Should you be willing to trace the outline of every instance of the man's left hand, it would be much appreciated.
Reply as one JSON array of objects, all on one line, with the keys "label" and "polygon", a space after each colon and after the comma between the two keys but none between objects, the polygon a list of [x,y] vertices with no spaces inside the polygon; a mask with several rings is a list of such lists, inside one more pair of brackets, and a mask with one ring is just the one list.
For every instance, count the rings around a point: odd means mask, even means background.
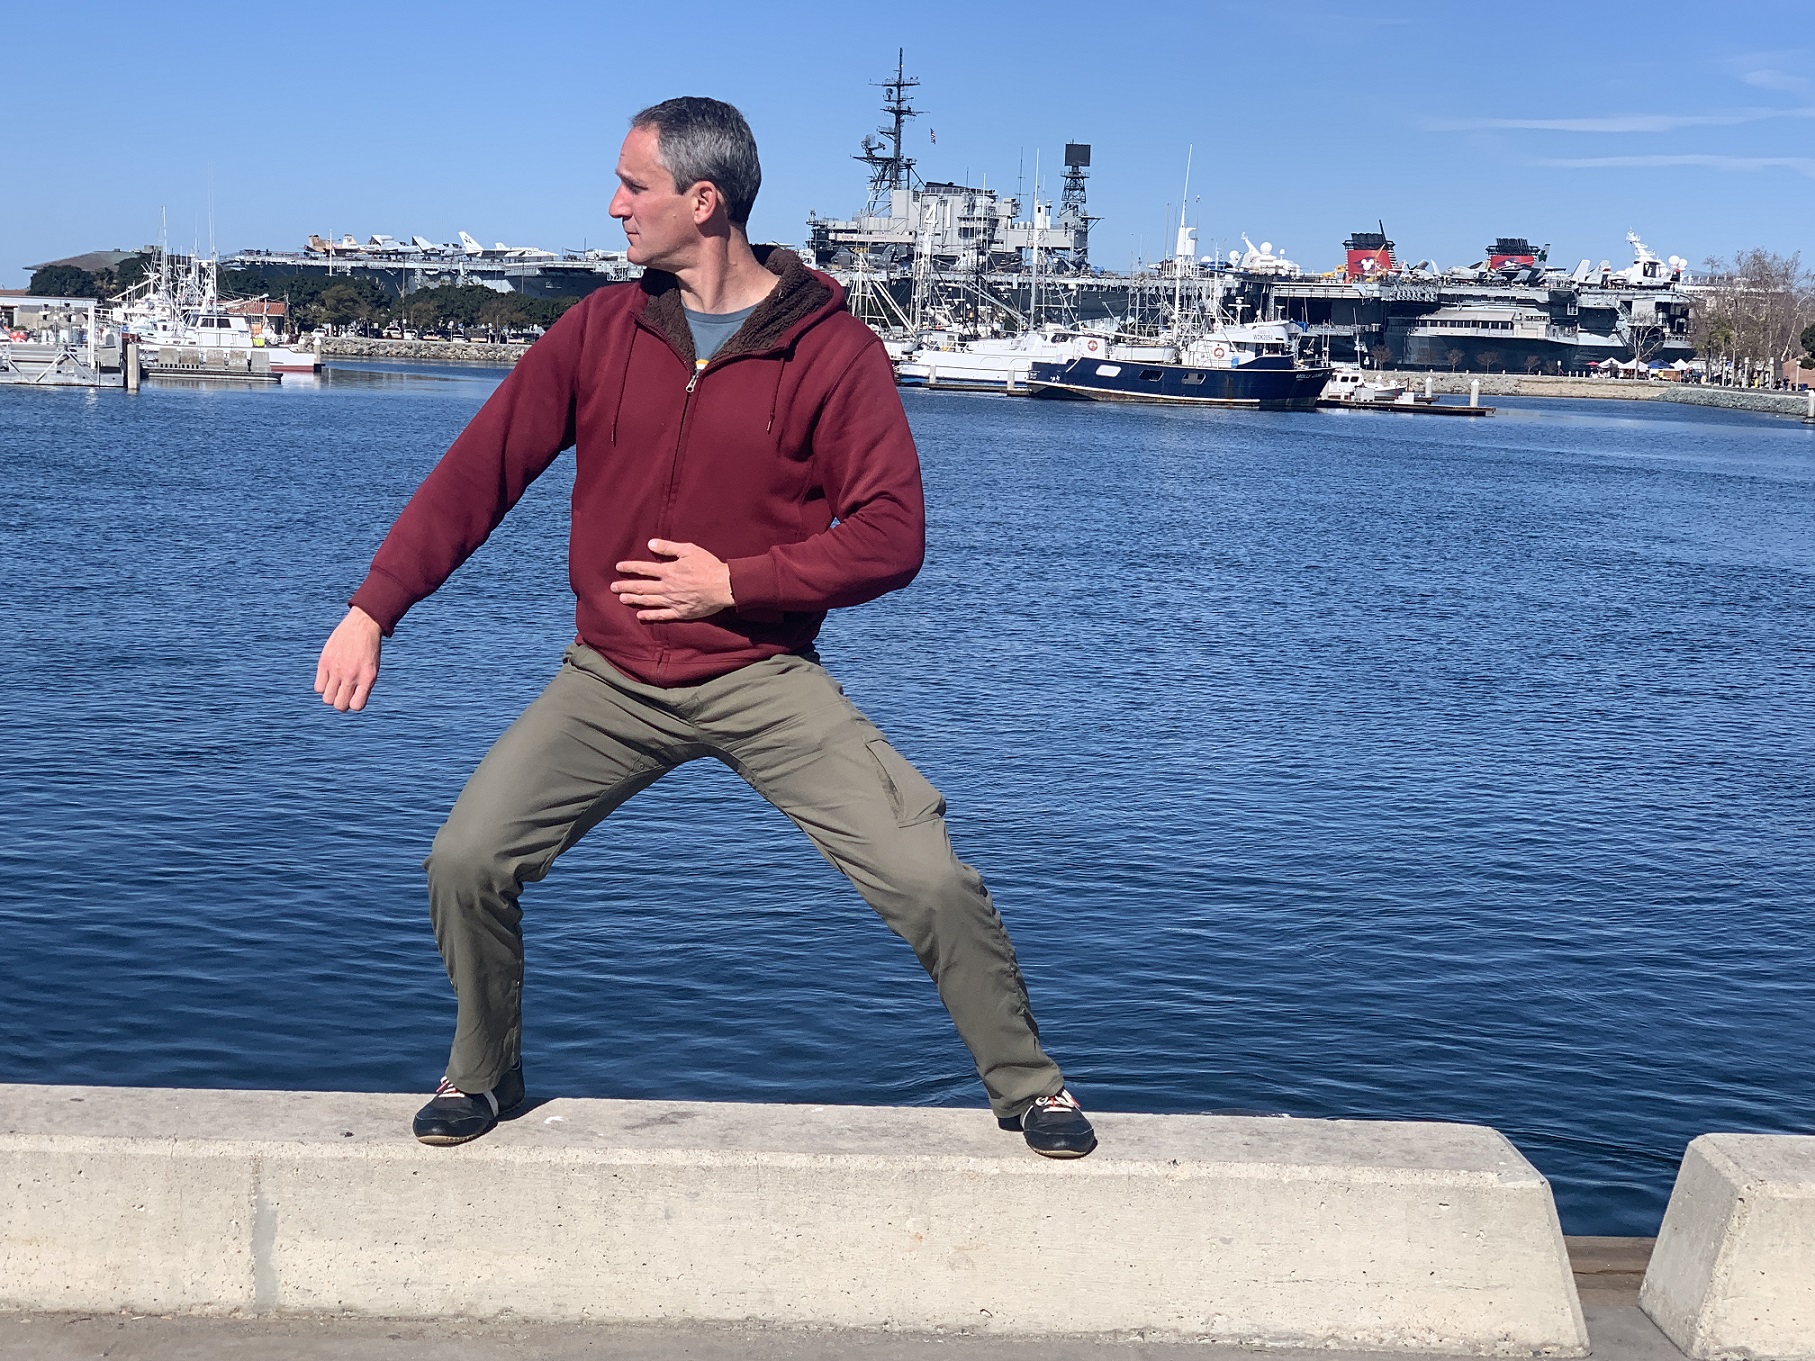
[{"label": "man's left hand", "polygon": [[616,580],[609,587],[623,603],[636,610],[639,620],[646,623],[698,620],[735,606],[727,564],[695,544],[653,539],[648,544],[651,552],[672,561],[624,561],[616,564],[617,571],[642,580]]}]

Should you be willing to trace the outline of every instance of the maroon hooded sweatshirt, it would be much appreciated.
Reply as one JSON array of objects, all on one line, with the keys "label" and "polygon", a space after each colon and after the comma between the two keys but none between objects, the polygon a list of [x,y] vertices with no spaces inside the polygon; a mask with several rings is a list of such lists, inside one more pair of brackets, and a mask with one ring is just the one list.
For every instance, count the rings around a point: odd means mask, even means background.
[{"label": "maroon hooded sweatshirt", "polygon": [[[779,284],[704,368],[698,370],[675,276],[649,270],[640,282],[603,287],[575,306],[531,348],[422,483],[392,527],[351,603],[375,618],[388,637],[411,605],[431,594],[476,549],[562,449],[577,449],[569,561],[579,638],[633,678],[659,686],[693,684],[811,644],[830,608],[860,604],[909,583],[924,559],[924,511],[918,459],[886,353],[875,333],[845,310],[842,287],[777,248],[762,259]],[[736,607],[698,621],[647,624],[608,590],[620,560],[651,560],[650,538],[695,543],[728,563]]]}]

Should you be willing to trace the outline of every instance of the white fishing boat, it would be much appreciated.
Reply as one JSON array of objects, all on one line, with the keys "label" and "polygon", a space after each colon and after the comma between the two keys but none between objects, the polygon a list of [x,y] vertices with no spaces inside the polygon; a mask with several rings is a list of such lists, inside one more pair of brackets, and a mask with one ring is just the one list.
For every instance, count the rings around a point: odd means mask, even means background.
[{"label": "white fishing boat", "polygon": [[1014,336],[964,339],[943,332],[930,334],[896,362],[897,382],[903,386],[1019,394],[1027,392],[1029,375],[1035,363],[1065,363],[1075,359],[1117,359],[1135,362],[1170,359],[1172,346],[1118,336],[1112,329],[1075,329],[1049,325]]},{"label": "white fishing boat", "polygon": [[1334,367],[1321,395],[1321,400],[1344,402],[1350,404],[1367,404],[1399,401],[1407,396],[1407,388],[1404,382],[1394,381],[1383,374],[1368,372],[1357,365],[1339,364]]},{"label": "white fishing boat", "polygon": [[160,249],[146,278],[117,299],[116,315],[121,332],[139,339],[150,372],[202,377],[259,378],[318,372],[321,360],[315,352],[273,343],[248,316],[230,309],[219,297],[216,264],[212,258],[174,256]]}]

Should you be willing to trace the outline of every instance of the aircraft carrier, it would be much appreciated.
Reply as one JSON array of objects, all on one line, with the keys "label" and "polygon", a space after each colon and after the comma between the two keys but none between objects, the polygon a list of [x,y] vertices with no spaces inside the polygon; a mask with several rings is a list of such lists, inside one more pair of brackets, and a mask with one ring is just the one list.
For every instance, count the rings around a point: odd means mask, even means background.
[{"label": "aircraft carrier", "polygon": [[844,220],[809,215],[806,236],[813,263],[840,278],[850,291],[852,308],[885,335],[905,339],[934,330],[958,337],[1012,334],[1044,324],[1080,326],[1112,317],[1128,335],[1157,334],[1180,309],[1220,314],[1235,322],[1296,322],[1310,346],[1328,359],[1392,368],[1574,373],[1610,359],[1665,363],[1689,357],[1690,281],[1683,259],[1657,259],[1636,235],[1627,236],[1636,257],[1629,267],[1583,260],[1571,272],[1558,269],[1524,238],[1498,237],[1476,263],[1444,269],[1429,260],[1403,265],[1384,227],[1346,239],[1344,265],[1323,273],[1308,272],[1264,242],[1222,255],[1197,255],[1194,229],[1182,223],[1173,256],[1122,275],[1092,266],[1087,186],[1092,146],[1066,143],[1057,201],[1044,201],[1038,174],[1028,203],[995,188],[922,180],[905,148],[905,122],[919,113],[910,100],[919,82],[907,77],[900,53],[894,76],[881,82],[883,122],[854,156],[869,172],[864,211]]},{"label": "aircraft carrier", "polygon": [[496,243],[488,248],[463,230],[452,243],[436,243],[420,235],[402,239],[378,233],[362,240],[346,233],[334,240],[311,234],[301,251],[243,250],[220,260],[221,269],[229,271],[257,270],[268,278],[280,278],[284,273],[369,278],[397,297],[425,288],[475,285],[542,298],[582,297],[605,284],[639,277],[642,269],[629,263],[623,250],[584,249],[558,251]]}]

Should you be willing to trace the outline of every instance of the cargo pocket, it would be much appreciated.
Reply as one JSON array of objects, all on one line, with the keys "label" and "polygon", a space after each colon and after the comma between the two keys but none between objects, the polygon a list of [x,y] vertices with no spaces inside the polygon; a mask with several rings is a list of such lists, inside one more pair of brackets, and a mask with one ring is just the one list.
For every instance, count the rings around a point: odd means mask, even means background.
[{"label": "cargo pocket", "polygon": [[936,788],[884,739],[868,741],[867,747],[877,766],[882,783],[888,795],[897,824],[901,827],[909,827],[935,820],[945,813],[946,803]]}]

